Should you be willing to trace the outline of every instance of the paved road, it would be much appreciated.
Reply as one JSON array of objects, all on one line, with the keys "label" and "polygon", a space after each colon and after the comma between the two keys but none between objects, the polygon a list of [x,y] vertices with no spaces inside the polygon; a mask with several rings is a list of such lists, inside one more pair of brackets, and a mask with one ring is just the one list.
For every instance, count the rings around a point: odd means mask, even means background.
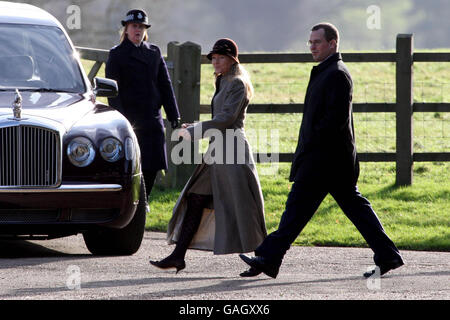
[{"label": "paved road", "polygon": [[190,250],[187,255],[187,268],[176,275],[174,270],[166,271],[157,269],[148,264],[148,258],[158,259],[167,255],[174,247],[166,245],[164,233],[146,232],[141,249],[134,256],[120,257],[93,257],[85,248],[82,235],[48,241],[0,241],[0,299],[142,299],[251,300],[336,299],[341,300],[364,299],[446,299],[450,299],[450,253],[434,252],[402,251],[406,265],[379,279],[368,281],[361,276],[373,262],[371,249],[359,248],[294,247],[288,252],[277,279],[272,279],[263,275],[253,278],[242,278],[237,275],[246,268],[237,255],[214,256],[211,252]]}]

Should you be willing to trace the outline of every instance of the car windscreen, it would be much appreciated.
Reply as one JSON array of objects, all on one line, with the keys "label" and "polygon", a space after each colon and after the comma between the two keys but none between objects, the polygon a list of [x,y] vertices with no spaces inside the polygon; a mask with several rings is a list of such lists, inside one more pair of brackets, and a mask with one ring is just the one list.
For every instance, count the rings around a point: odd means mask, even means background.
[{"label": "car windscreen", "polygon": [[20,24],[0,24],[0,90],[4,91],[9,89],[30,90],[61,91],[79,93],[84,93],[86,90],[81,72],[73,51],[64,33],[58,27]]}]

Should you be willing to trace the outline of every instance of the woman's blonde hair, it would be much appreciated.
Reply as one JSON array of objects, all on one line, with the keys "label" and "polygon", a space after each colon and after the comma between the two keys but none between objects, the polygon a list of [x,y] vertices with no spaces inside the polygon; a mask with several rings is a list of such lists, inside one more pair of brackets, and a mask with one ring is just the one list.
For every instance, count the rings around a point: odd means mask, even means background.
[{"label": "woman's blonde hair", "polygon": [[[120,31],[120,43],[122,43],[125,39],[127,37],[126,32],[127,26],[128,28],[129,23],[127,23],[125,27]],[[145,29],[144,32],[144,36],[143,41],[147,41],[148,40],[148,36],[147,29]]]},{"label": "woman's blonde hair", "polygon": [[[241,78],[244,83],[247,90],[247,99],[249,100],[253,97],[254,93],[254,89],[250,79],[250,76],[247,70],[239,63],[236,63],[231,66],[229,73],[232,77],[237,77]],[[219,75],[215,74],[216,78]]]}]

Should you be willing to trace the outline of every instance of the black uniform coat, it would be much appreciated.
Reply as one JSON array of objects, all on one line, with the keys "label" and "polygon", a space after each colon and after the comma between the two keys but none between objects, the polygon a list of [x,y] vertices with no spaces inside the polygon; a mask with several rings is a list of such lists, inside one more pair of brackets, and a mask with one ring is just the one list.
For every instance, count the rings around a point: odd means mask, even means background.
[{"label": "black uniform coat", "polygon": [[140,145],[143,169],[155,171],[162,169],[167,169],[167,155],[166,151],[163,119],[161,113],[161,107],[163,105],[169,122],[175,120],[180,117],[171,82],[165,62],[158,47],[147,42],[143,42],[138,47],[126,38],[123,42],[110,50],[105,72],[106,76],[118,82],[119,93],[116,98],[109,99],[109,104],[123,114],[132,124]]},{"label": "black uniform coat", "polygon": [[304,111],[297,146],[291,168],[290,181],[311,181],[311,179],[321,181],[356,184],[359,173],[359,165],[356,153],[352,113],[352,91],[353,86],[351,77],[341,57],[340,53],[336,53],[318,65],[313,67],[305,98]]},{"label": "black uniform coat", "polygon": [[286,208],[281,218],[278,229],[269,235],[255,251],[255,255],[265,257],[275,265],[280,265],[284,255],[290,246],[309,221],[327,194],[330,193],[349,219],[353,223],[375,253],[374,258],[375,264],[379,266],[388,261],[401,261],[401,257],[395,245],[386,234],[369,201],[360,194],[356,184],[359,173],[359,165],[356,152],[352,116],[352,81],[349,73],[341,59],[340,53],[336,53],[312,69],[309,83],[305,99],[304,111],[298,144],[291,169],[290,180],[294,181],[286,203]]}]

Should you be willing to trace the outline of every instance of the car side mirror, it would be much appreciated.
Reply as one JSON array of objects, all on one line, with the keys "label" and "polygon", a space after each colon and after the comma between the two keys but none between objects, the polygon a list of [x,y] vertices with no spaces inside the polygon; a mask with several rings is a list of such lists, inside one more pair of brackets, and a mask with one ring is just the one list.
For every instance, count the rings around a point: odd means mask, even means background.
[{"label": "car side mirror", "polygon": [[105,97],[109,98],[116,97],[118,94],[118,86],[116,81],[111,79],[96,77],[94,79],[94,92],[97,97]]}]

